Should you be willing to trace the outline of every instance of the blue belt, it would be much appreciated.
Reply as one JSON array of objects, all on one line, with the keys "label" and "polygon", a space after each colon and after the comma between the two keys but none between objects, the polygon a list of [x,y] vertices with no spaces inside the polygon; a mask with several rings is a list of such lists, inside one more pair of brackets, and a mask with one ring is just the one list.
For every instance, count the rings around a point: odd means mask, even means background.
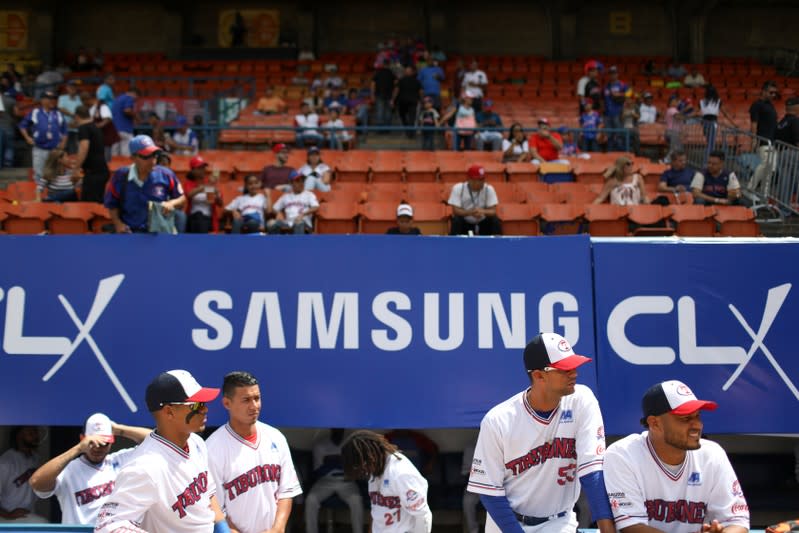
[{"label": "blue belt", "polygon": [[567,510],[557,514],[549,517],[540,517],[526,516],[516,513],[514,513],[516,517],[519,522],[526,526],[536,526],[544,523],[550,520],[563,517],[567,515]]}]

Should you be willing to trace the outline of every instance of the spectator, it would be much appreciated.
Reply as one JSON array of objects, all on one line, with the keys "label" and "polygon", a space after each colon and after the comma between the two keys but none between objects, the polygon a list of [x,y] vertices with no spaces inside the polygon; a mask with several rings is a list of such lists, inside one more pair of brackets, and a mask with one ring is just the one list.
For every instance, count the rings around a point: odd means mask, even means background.
[{"label": "spectator", "polygon": [[581,138],[582,150],[586,152],[599,152],[599,141],[598,143],[599,130],[603,125],[602,117],[597,110],[595,110],[590,102],[585,102],[582,107],[583,109],[579,120],[580,126],[583,130]]},{"label": "spectator", "polygon": [[280,189],[284,191],[289,190],[289,176],[295,169],[287,165],[289,154],[288,146],[282,143],[273,145],[272,150],[276,158],[276,164],[265,166],[260,175],[261,184],[268,199],[270,189]]},{"label": "spectator", "polygon": [[22,86],[23,76],[16,69],[14,63],[7,63],[7,68],[0,76],[6,81],[5,85],[6,85],[5,91],[9,96],[14,97],[22,93]]},{"label": "spectator", "polygon": [[10,436],[10,448],[0,456],[0,523],[8,522],[19,523],[47,523],[46,519],[33,513],[33,508],[36,497],[28,481],[39,465],[39,459],[36,452],[42,440],[38,428],[34,426],[18,426],[11,429]]},{"label": "spectator", "polygon": [[634,170],[632,160],[626,157],[620,157],[610,169],[605,172],[605,182],[602,190],[593,203],[600,204],[609,199],[611,204],[624,206],[644,204],[650,203],[646,195],[642,176]]},{"label": "spectator", "polygon": [[478,62],[474,59],[470,64],[469,69],[463,74],[462,86],[464,91],[470,91],[473,96],[473,106],[477,112],[482,111],[482,103],[488,83],[488,79],[485,73],[478,68]]},{"label": "spectator", "polygon": [[109,171],[104,154],[103,133],[95,124],[86,106],[80,105],[75,112],[77,128],[78,150],[76,156],[75,166],[83,171],[81,194],[81,201],[102,203],[105,189],[109,176]]},{"label": "spectator", "polygon": [[490,100],[485,100],[483,106],[483,110],[477,114],[477,118],[478,126],[485,129],[478,131],[475,137],[476,147],[477,151],[483,151],[486,145],[489,145],[491,151],[497,151],[501,149],[503,138],[501,131],[498,129],[503,127],[501,118],[493,109],[493,102]]},{"label": "spectator", "polygon": [[64,150],[67,140],[67,125],[64,116],[55,108],[57,95],[51,91],[45,91],[40,101],[40,106],[29,112],[19,124],[19,130],[25,140],[32,148],[32,163],[34,174],[34,178],[39,184],[41,181],[45,163],[50,152],[54,149]]},{"label": "spectator", "polygon": [[640,138],[638,128],[638,120],[640,115],[634,99],[631,97],[625,100],[622,112],[622,127],[628,132],[625,138],[625,151],[631,151],[638,155],[640,144]]},{"label": "spectator", "polygon": [[559,151],[563,145],[562,137],[557,133],[551,131],[549,120],[543,117],[538,119],[538,131],[530,136],[528,140],[529,144],[532,161],[537,164],[544,162],[568,162],[563,160],[559,159]]},{"label": "spectator", "polygon": [[268,228],[269,234],[277,234],[283,232],[290,232],[295,235],[313,232],[313,214],[320,208],[316,196],[312,192],[305,190],[303,175],[293,170],[289,177],[291,184],[291,191],[283,194],[272,207],[272,211],[277,217],[270,222]]},{"label": "spectator", "polygon": [[14,166],[14,160],[15,118],[16,103],[15,99],[7,95],[4,89],[5,78],[0,78],[0,168]]},{"label": "spectator", "polygon": [[563,139],[563,145],[560,151],[560,155],[563,157],[575,157],[580,155],[580,150],[574,138],[574,135],[572,131],[565,127],[560,127],[559,132]]},{"label": "spectator", "polygon": [[776,133],[777,121],[777,112],[772,102],[777,98],[778,94],[776,83],[772,81],[768,81],[763,84],[760,98],[751,105],[749,110],[750,116],[752,134],[770,141],[774,141]]},{"label": "spectator", "polygon": [[41,94],[44,90],[51,90],[55,92],[59,84],[63,83],[64,79],[61,73],[54,69],[50,65],[46,65],[43,70],[35,79],[36,89],[34,93],[34,98],[40,98]]},{"label": "spectator", "polygon": [[187,198],[188,218],[186,232],[191,233],[210,233],[214,228],[214,224],[216,209],[223,206],[222,198],[216,186],[217,180],[209,174],[209,165],[199,154],[190,159],[189,164],[190,169],[186,177],[184,192]]},{"label": "spectator", "polygon": [[156,112],[150,112],[147,121],[151,128],[150,135],[155,143],[165,151],[167,148],[167,140],[165,132],[159,116]]},{"label": "spectator", "polygon": [[263,232],[265,228],[266,213],[269,207],[269,197],[263,194],[262,181],[258,176],[253,174],[245,176],[245,193],[237,197],[226,206],[225,210],[232,218],[232,233],[254,233]]},{"label": "spectator", "polygon": [[471,150],[474,136],[476,132],[476,111],[473,105],[473,93],[466,91],[459,102],[456,101],[444,115],[440,118],[438,126],[440,127],[448,123],[452,119],[454,119],[454,126],[452,130],[453,146],[453,150]]},{"label": "spectator", "polygon": [[104,150],[106,161],[110,161],[111,157],[112,146],[119,140],[119,136],[113,123],[112,113],[110,107],[103,102],[97,99],[92,97],[87,94],[87,105],[90,105],[89,112],[96,126],[100,129],[103,134],[103,138]]},{"label": "spectator", "polygon": [[94,51],[92,58],[92,64],[95,71],[101,71],[103,68],[105,63],[104,59],[104,55],[101,48],[97,47]]},{"label": "spectator", "polygon": [[388,60],[384,59],[382,65],[378,68],[373,77],[371,84],[371,91],[374,99],[375,107],[375,123],[379,126],[388,126],[391,124],[393,111],[392,112],[391,101],[396,81],[394,74],[390,69]]},{"label": "spectator", "polygon": [[503,140],[502,148],[503,154],[503,162],[528,162],[531,158],[528,141],[526,140],[522,125],[518,122],[511,125],[507,138]]},{"label": "spectator", "polygon": [[311,95],[303,100],[303,103],[306,103],[309,107],[309,111],[319,113],[324,111],[324,91],[321,85],[311,89]]},{"label": "spectator", "polygon": [[89,60],[89,56],[86,48],[81,46],[78,50],[75,57],[75,62],[72,66],[72,70],[76,72],[86,72],[91,70],[93,65]]},{"label": "spectator", "polygon": [[670,202],[667,194],[672,193],[676,198],[679,193],[690,192],[691,185],[697,172],[687,166],[687,156],[684,151],[679,150],[672,153],[670,157],[671,163],[671,167],[663,173],[658,184],[658,192],[663,193],[652,202],[667,206]]},{"label": "spectator", "polygon": [[120,168],[115,171],[106,190],[104,203],[108,210],[116,233],[148,232],[148,211],[150,202],[158,203],[162,213],[167,216],[175,210],[184,207],[186,199],[180,183],[174,173],[169,169],[155,165],[155,158],[159,149],[148,135],[138,135],[130,141],[129,150],[133,161],[132,165]]},{"label": "spectator", "polygon": [[601,114],[602,110],[603,96],[603,91],[599,81],[599,65],[595,62],[589,62],[587,65],[587,73],[588,79],[584,87],[582,103],[590,103],[591,108]]},{"label": "spectator", "polygon": [[682,150],[681,134],[682,124],[684,120],[684,116],[680,113],[678,105],[679,99],[678,95],[673,95],[669,98],[668,107],[665,116],[665,136],[669,146],[669,152],[674,153]]},{"label": "spectator", "polygon": [[318,190],[322,192],[327,192],[331,190],[330,184],[332,177],[332,172],[329,166],[322,161],[321,154],[318,147],[312,147],[308,149],[306,163],[298,170],[305,178],[304,189],[310,191]]},{"label": "spectator", "polygon": [[139,93],[137,89],[131,88],[123,94],[117,97],[114,101],[111,110],[114,125],[119,136],[119,141],[112,146],[112,155],[129,156],[128,149],[129,143],[133,136],[135,113],[135,104]]},{"label": "spectator", "polygon": [[330,94],[323,101],[324,109],[327,110],[331,109],[333,107],[337,107],[341,110],[345,110],[347,106],[348,100],[346,96],[342,92],[340,87],[332,87],[330,90]]},{"label": "spectator", "polygon": [[585,88],[588,83],[592,78],[588,75],[590,70],[598,71],[598,63],[594,60],[590,60],[584,64],[584,74],[578,81],[576,90],[576,94],[578,98],[582,98],[585,94]]},{"label": "spectator", "polygon": [[441,63],[447,61],[447,56],[438,45],[433,45],[431,49],[430,57],[434,61]]},{"label": "spectator", "polygon": [[314,443],[312,451],[313,461],[313,477],[315,481],[306,497],[305,504],[305,533],[318,533],[318,515],[322,502],[334,495],[339,496],[348,506],[350,510],[350,518],[353,533],[362,533],[364,508],[360,490],[355,482],[345,477],[341,461],[341,447],[344,433],[344,429],[334,428],[323,438]]},{"label": "spectator", "polygon": [[700,101],[700,113],[703,123],[704,134],[708,144],[711,147],[715,145],[715,136],[718,125],[718,121],[719,113],[723,114],[727,120],[733,123],[732,119],[726,112],[722,106],[722,102],[717,91],[713,85],[706,85],[704,96]]},{"label": "spectator", "polygon": [[167,148],[176,155],[194,156],[198,154],[199,150],[199,140],[196,133],[192,129],[188,127],[188,122],[185,116],[179,114],[176,118],[176,130],[170,135],[166,133],[165,138]]},{"label": "spectator", "polygon": [[649,92],[643,92],[643,100],[640,104],[639,109],[639,118],[638,120],[639,124],[652,124],[656,122],[658,118],[658,112],[656,107],[653,103],[653,95]]},{"label": "spectator", "polygon": [[287,112],[288,107],[284,100],[278,96],[274,94],[274,86],[268,86],[265,91],[265,95],[258,100],[256,111],[257,114],[266,115],[282,114]]},{"label": "spectator", "polygon": [[436,110],[441,110],[441,83],[445,78],[445,74],[443,70],[439,65],[439,61],[433,58],[433,61],[420,70],[418,74],[418,79],[422,86],[423,96],[432,98],[433,106]]},{"label": "spectator", "polygon": [[328,130],[326,134],[329,147],[336,150],[343,150],[345,147],[350,148],[352,137],[351,133],[347,130],[340,116],[340,106],[334,105],[329,109],[327,122],[324,125],[324,129]]},{"label": "spectator", "polygon": [[[435,128],[438,124],[440,120],[440,116],[437,110],[434,106],[434,99],[428,95],[423,98],[423,104],[421,109],[417,118],[417,124],[422,128]],[[422,150],[432,151],[435,150],[435,141],[436,131],[430,130],[422,130]]]},{"label": "spectator", "polygon": [[657,63],[654,60],[650,59],[646,61],[643,70],[643,74],[648,77],[658,76],[662,76],[662,71],[658,67]]},{"label": "spectator", "polygon": [[616,151],[624,149],[622,137],[620,131],[623,127],[621,117],[625,99],[625,94],[628,89],[627,84],[619,80],[617,67],[612,65],[609,69],[609,80],[606,85],[604,91],[604,122],[605,128],[616,130],[608,134],[608,150],[612,151]]},{"label": "spectator", "polygon": [[103,103],[111,108],[114,102],[113,86],[115,82],[115,78],[113,74],[107,74],[103,83],[96,89],[96,97],[98,101]]},{"label": "spectator", "polygon": [[779,122],[776,129],[775,139],[791,146],[799,147],[799,97],[791,97],[786,102],[786,111],[785,115]]},{"label": "spectator", "polygon": [[476,164],[469,167],[467,174],[467,181],[455,184],[452,189],[448,203],[454,209],[451,224],[451,235],[465,235],[471,233],[478,235],[501,235],[501,223],[496,214],[496,208],[498,201],[495,189],[490,185],[485,183],[485,172],[482,166]]},{"label": "spectator", "polygon": [[297,129],[296,136],[296,143],[298,147],[304,147],[306,143],[321,145],[325,137],[316,130],[319,126],[319,117],[317,113],[313,111],[307,103],[302,102],[300,113],[295,116],[295,125]]},{"label": "spectator", "polygon": [[700,87],[704,86],[706,82],[703,76],[699,71],[697,66],[693,65],[690,70],[690,73],[685,76],[683,80],[683,86],[690,88]]},{"label": "spectator", "polygon": [[681,64],[674,62],[667,68],[666,75],[673,80],[680,80],[684,78],[687,73],[685,68]]},{"label": "spectator", "polygon": [[[358,89],[349,89],[346,107],[346,114],[355,115],[356,119],[356,125],[361,126],[368,126],[369,110],[369,105],[367,100],[358,94]],[[362,133],[361,129],[358,133]]]},{"label": "spectator", "polygon": [[36,180],[36,199],[51,202],[70,202],[77,201],[76,185],[81,179],[81,171],[72,168],[66,150],[56,148],[50,151],[44,166],[41,180]]},{"label": "spectator", "polygon": [[343,80],[338,74],[338,67],[335,65],[330,65],[327,69],[327,75],[323,82],[323,87],[332,91],[336,89],[339,93],[344,86]]},{"label": "spectator", "polygon": [[463,87],[463,79],[466,72],[465,64],[463,59],[458,59],[456,63],[455,71],[455,75],[453,76],[451,89],[450,94],[454,97],[459,94],[463,92],[462,85]]},{"label": "spectator", "polygon": [[82,101],[78,93],[77,87],[80,83],[80,80],[70,80],[66,85],[66,93],[59,96],[57,104],[58,110],[67,117],[73,119],[78,106],[82,105]]},{"label": "spectator", "polygon": [[392,97],[392,106],[397,108],[402,125],[406,128],[405,134],[408,139],[413,139],[415,136],[414,126],[419,104],[422,94],[422,86],[418,79],[412,66],[407,66],[404,70],[404,74],[396,83]]},{"label": "spectator", "polygon": [[725,155],[723,151],[710,151],[707,161],[707,168],[695,174],[690,185],[695,204],[706,205],[740,205],[742,196],[740,185],[736,174],[724,168]]},{"label": "spectator", "polygon": [[402,201],[397,208],[397,226],[389,228],[386,233],[390,235],[421,235],[421,231],[417,227],[413,226],[413,206]]},{"label": "spectator", "polygon": [[152,430],[148,428],[127,426],[114,423],[103,413],[95,413],[86,420],[84,430],[78,442],[68,450],[44,464],[34,472],[30,479],[30,484],[37,496],[41,498],[48,498],[55,495],[61,508],[63,524],[94,525],[100,508],[113,488],[118,472],[129,461],[135,448],[124,448],[113,453],[109,453],[117,435],[127,438],[138,444],[143,441]]}]

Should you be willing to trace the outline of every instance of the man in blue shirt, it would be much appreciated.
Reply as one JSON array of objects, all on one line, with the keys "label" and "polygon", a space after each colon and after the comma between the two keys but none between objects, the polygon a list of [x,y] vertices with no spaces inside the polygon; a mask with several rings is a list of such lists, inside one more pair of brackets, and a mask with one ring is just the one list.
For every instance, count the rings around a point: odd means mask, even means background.
[{"label": "man in blue shirt", "polygon": [[628,89],[628,85],[619,80],[617,67],[614,65],[609,68],[609,79],[604,90],[605,105],[604,112],[604,123],[606,128],[610,129],[619,130],[610,134],[608,140],[608,149],[614,151],[623,149],[622,142],[623,136],[620,130],[623,128],[621,117],[625,98],[625,94]]},{"label": "man in blue shirt", "polygon": [[96,96],[98,100],[110,107],[113,105],[114,100],[114,96],[112,87],[115,81],[113,74],[108,74],[104,80],[103,84],[98,87],[96,91]]},{"label": "man in blue shirt", "polygon": [[56,148],[63,149],[67,141],[67,123],[62,113],[56,109],[57,95],[52,91],[47,90],[43,93],[40,100],[41,105],[28,113],[19,124],[19,130],[24,139],[32,148],[32,165],[37,183],[41,181],[45,163],[51,151]]},{"label": "man in blue shirt", "polygon": [[691,192],[691,183],[698,172],[692,168],[687,166],[687,156],[685,152],[681,150],[676,150],[671,153],[671,167],[663,173],[658,184],[658,192],[661,194],[652,202],[664,205],[668,205],[672,199],[676,199],[680,193]]},{"label": "man in blue shirt", "polygon": [[417,76],[418,80],[422,84],[423,96],[428,96],[432,98],[434,107],[440,111],[441,109],[440,82],[444,80],[445,76],[444,72],[435,59],[432,62],[420,70]]},{"label": "man in blue shirt", "polygon": [[110,217],[114,225],[116,233],[147,232],[148,208],[148,201],[159,202],[164,214],[168,214],[174,210],[182,208],[186,200],[183,190],[175,174],[168,168],[156,165],[156,156],[160,149],[149,136],[139,135],[132,138],[129,144],[129,151],[133,160],[132,165],[118,169],[112,177],[107,188],[104,203],[109,210]]},{"label": "man in blue shirt", "polygon": [[137,89],[131,88],[125,93],[117,97],[114,101],[111,107],[112,117],[114,125],[119,135],[120,140],[112,146],[112,155],[130,156],[132,154],[128,150],[129,144],[133,136],[135,112],[135,103],[139,93]]}]

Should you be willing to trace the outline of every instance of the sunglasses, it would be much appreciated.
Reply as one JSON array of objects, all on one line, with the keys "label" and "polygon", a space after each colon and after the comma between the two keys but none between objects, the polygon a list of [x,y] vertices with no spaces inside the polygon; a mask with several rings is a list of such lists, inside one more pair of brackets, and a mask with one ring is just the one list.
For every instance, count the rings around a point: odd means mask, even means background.
[{"label": "sunglasses", "polygon": [[633,163],[632,162],[628,162],[623,165],[628,167],[633,166]]},{"label": "sunglasses", "polygon": [[190,406],[190,411],[199,411],[206,406],[206,402],[169,402],[167,403],[163,403],[160,405],[183,405]]}]

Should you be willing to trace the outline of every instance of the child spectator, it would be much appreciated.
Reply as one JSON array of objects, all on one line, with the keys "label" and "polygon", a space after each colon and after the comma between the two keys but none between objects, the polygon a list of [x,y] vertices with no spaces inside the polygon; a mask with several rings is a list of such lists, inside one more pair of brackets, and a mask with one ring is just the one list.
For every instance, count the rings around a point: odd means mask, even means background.
[{"label": "child spectator", "polygon": [[413,226],[413,207],[405,202],[401,202],[397,208],[397,226],[389,228],[386,233],[390,235],[421,235],[419,228]]},{"label": "child spectator", "polygon": [[43,201],[52,202],[70,202],[78,200],[75,186],[82,176],[82,170],[72,168],[65,150],[56,148],[50,152],[44,166],[41,179],[37,181],[36,194],[37,200],[42,200],[42,193],[46,190],[47,194]]},{"label": "child spectator", "polygon": [[188,214],[187,233],[209,233],[214,227],[215,214],[217,206],[223,206],[222,199],[216,186],[217,177],[212,175],[209,179],[208,163],[199,154],[189,161],[190,170],[187,175],[187,179],[184,183],[184,191],[188,200]]},{"label": "child spectator", "polygon": [[305,190],[303,175],[294,170],[289,177],[292,187],[291,191],[283,194],[272,207],[276,216],[275,220],[270,221],[269,234],[276,234],[286,231],[295,235],[309,233],[313,230],[313,214],[320,208],[316,196],[312,192]]},{"label": "child spectator", "polygon": [[592,104],[589,102],[582,105],[582,113],[580,117],[580,125],[583,130],[581,141],[582,141],[582,150],[588,152],[599,152],[598,134],[598,130],[603,124],[602,118],[598,111],[593,108]]},{"label": "child spectator", "polygon": [[252,233],[264,231],[265,225],[265,215],[268,208],[268,200],[261,191],[261,181],[258,176],[250,174],[245,179],[245,185],[246,193],[235,198],[232,202],[227,205],[225,209],[233,218],[232,227],[232,233]]},{"label": "child spectator", "polygon": [[316,147],[308,148],[306,164],[298,170],[305,178],[304,186],[306,190],[311,191],[318,190],[322,192],[326,192],[330,191],[331,173],[330,167],[322,161],[320,150]]},{"label": "child spectator", "polygon": [[[427,96],[423,97],[423,106],[417,119],[417,124],[423,128],[434,128],[438,124],[440,116],[438,112],[434,107],[433,97]],[[422,130],[422,150],[433,151],[435,148],[435,136],[436,132],[432,130]]]},{"label": "child spectator", "polygon": [[560,151],[560,155],[564,157],[575,157],[580,154],[580,150],[575,141],[574,136],[572,131],[565,128],[560,128],[559,131],[563,138],[563,145]]},{"label": "child spectator", "polygon": [[502,162],[530,162],[531,156],[529,148],[529,144],[525,136],[523,128],[521,124],[517,122],[511,125],[508,136],[503,142],[502,147],[503,157]]},{"label": "child spectator", "polygon": [[329,109],[328,120],[324,127],[328,130],[327,135],[329,147],[336,150],[343,150],[345,146],[349,148],[352,137],[350,133],[346,130],[343,122],[340,117],[340,110],[339,106],[335,105]]}]

